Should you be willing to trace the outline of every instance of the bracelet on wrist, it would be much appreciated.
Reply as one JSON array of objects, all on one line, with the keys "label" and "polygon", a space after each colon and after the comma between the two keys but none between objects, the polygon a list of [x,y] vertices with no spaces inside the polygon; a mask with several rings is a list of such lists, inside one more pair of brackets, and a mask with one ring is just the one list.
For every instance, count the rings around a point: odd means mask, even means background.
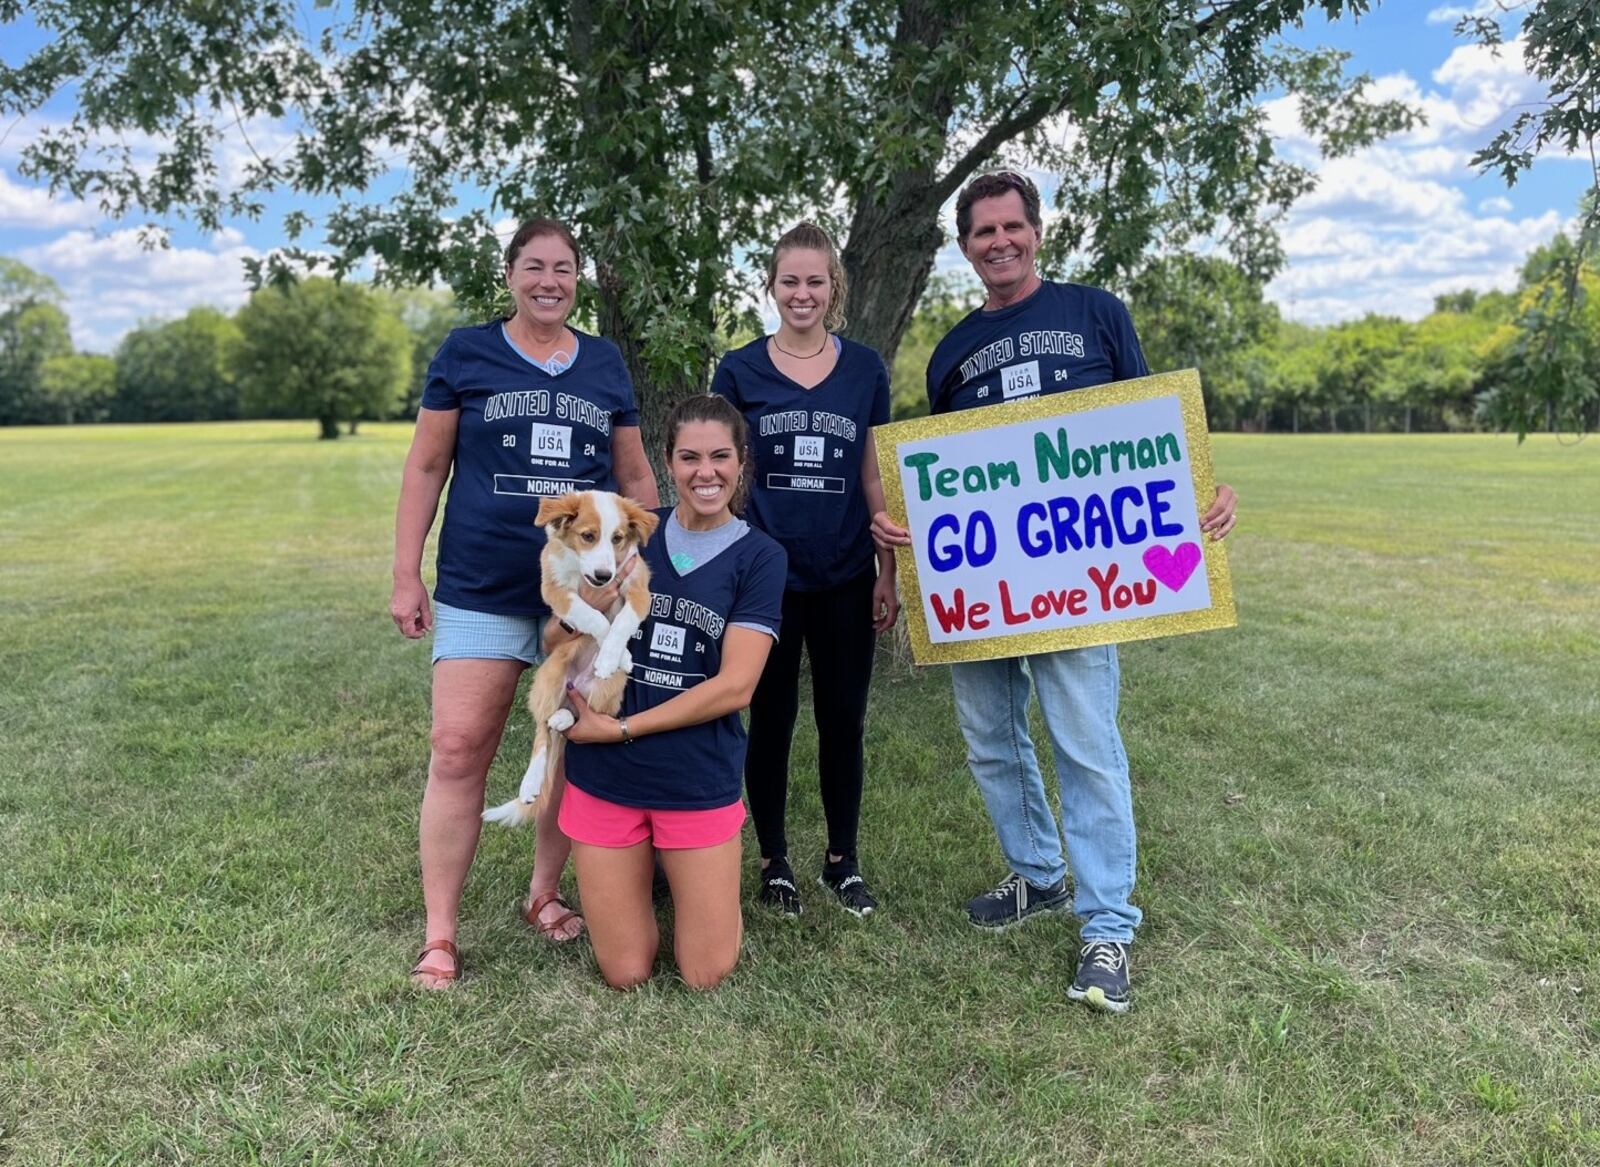
[{"label": "bracelet on wrist", "polygon": [[621,744],[631,744],[632,738],[628,726],[626,717],[617,719],[621,735],[620,740]]}]

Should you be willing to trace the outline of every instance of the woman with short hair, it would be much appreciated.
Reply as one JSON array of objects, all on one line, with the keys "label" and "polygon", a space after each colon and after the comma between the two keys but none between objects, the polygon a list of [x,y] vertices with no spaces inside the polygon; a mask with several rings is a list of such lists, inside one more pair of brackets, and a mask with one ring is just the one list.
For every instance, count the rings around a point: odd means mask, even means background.
[{"label": "woman with short hair", "polygon": [[[532,218],[521,225],[506,248],[504,276],[514,306],[510,317],[452,331],[431,363],[398,499],[391,615],[402,634],[415,640],[433,631],[432,750],[421,812],[420,855],[427,920],[424,948],[411,976],[421,987],[442,988],[461,975],[456,941],[458,904],[479,836],[487,771],[498,747],[521,672],[540,658],[549,611],[540,594],[539,559],[545,536],[533,520],[543,497],[575,489],[615,489],[648,507],[659,504],[658,491],[639,436],[637,405],[627,369],[615,344],[569,327],[582,258],[572,231],[554,219]],[[570,940],[582,932],[583,922],[559,896],[558,884],[570,847],[557,825],[560,785],[537,823],[535,865],[522,916],[551,942]],[[422,552],[447,480],[451,489],[437,552],[437,579],[432,606],[421,576]]]}]

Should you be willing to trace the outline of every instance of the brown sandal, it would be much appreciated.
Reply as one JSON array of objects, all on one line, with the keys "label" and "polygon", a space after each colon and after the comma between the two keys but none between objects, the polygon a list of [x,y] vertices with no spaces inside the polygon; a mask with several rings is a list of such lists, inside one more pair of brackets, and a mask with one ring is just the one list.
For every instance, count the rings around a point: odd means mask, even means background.
[{"label": "brown sandal", "polygon": [[[523,920],[552,943],[567,943],[578,938],[582,932],[569,936],[562,936],[559,931],[570,921],[576,919],[582,924],[582,917],[562,897],[558,891],[552,890],[541,894],[523,906],[521,913]],[[566,910],[552,921],[544,922],[539,919],[540,912],[553,901]]]},{"label": "brown sandal", "polygon": [[[438,981],[447,984],[459,979],[462,969],[462,962],[456,946],[451,940],[437,939],[426,943],[419,953],[417,961],[410,974],[414,981],[419,976],[431,977]],[[428,954],[435,951],[441,951],[447,954],[452,962],[452,968],[445,973],[422,969],[421,964]],[[436,988],[441,986],[436,985],[428,987]]]}]

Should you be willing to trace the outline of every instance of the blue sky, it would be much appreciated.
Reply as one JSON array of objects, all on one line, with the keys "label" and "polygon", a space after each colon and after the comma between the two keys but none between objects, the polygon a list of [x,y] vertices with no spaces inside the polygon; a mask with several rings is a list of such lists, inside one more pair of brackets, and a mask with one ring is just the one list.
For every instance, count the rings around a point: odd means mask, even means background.
[{"label": "blue sky", "polygon": [[[1524,72],[1519,48],[1510,44],[1498,57],[1455,39],[1451,29],[1457,15],[1483,0],[1388,0],[1359,22],[1312,19],[1291,39],[1303,45],[1332,45],[1351,52],[1350,70],[1372,75],[1378,95],[1402,98],[1426,113],[1428,125],[1347,159],[1324,163],[1301,133],[1289,101],[1267,103],[1281,152],[1318,170],[1320,187],[1293,210],[1282,229],[1290,264],[1267,290],[1288,317],[1308,323],[1325,323],[1377,311],[1414,318],[1426,314],[1436,293],[1464,288],[1511,288],[1523,255],[1569,221],[1592,176],[1586,158],[1545,158],[1513,188],[1471,170],[1467,160],[1519,109],[1540,96],[1543,88]],[[16,173],[18,153],[45,119],[70,116],[69,97],[32,119],[0,125],[0,253],[16,257],[61,283],[79,347],[104,351],[140,320],[174,316],[199,303],[232,309],[245,299],[241,261],[283,242],[273,217],[236,224],[213,238],[179,227],[168,249],[143,248],[133,222],[109,222],[91,205],[56,197]],[[5,25],[0,57],[11,65],[40,43],[36,30]],[[287,127],[260,122],[247,127],[253,148],[265,154],[289,140]],[[247,147],[236,141],[223,159],[224,167],[243,164]],[[953,244],[940,254],[941,269],[962,265]]]}]

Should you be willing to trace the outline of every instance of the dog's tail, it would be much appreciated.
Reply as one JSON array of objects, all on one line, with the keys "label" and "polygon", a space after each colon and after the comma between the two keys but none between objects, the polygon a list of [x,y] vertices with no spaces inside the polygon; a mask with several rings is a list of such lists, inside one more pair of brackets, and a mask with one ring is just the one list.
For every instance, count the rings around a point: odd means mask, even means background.
[{"label": "dog's tail", "polygon": [[537,742],[530,764],[521,781],[517,797],[497,807],[486,809],[482,814],[483,821],[499,823],[513,828],[522,826],[533,820],[541,802],[546,780],[546,770],[549,763],[548,748],[543,742]]},{"label": "dog's tail", "polygon": [[513,828],[520,827],[532,821],[535,816],[536,802],[515,798],[496,807],[485,809],[482,813],[482,819],[487,822],[497,823]]}]

